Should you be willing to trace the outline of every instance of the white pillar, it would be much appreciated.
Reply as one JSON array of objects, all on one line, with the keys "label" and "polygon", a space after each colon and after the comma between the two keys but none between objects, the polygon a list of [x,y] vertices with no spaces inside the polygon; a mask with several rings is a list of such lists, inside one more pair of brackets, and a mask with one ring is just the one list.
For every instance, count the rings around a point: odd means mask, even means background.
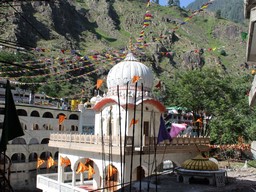
[{"label": "white pillar", "polygon": [[76,171],[74,170],[72,170],[72,186],[75,186],[76,182]]},{"label": "white pillar", "polygon": [[95,188],[99,188],[103,187],[102,184],[102,179],[101,181],[102,178],[100,173],[99,172],[95,172],[95,174],[93,176],[93,187]]},{"label": "white pillar", "polygon": [[[64,181],[64,175],[63,177],[64,173],[64,167],[59,164],[61,163],[59,159],[58,164],[58,181],[59,183],[63,183]],[[58,160],[59,158],[60,160],[60,155],[59,156]]]},{"label": "white pillar", "polygon": [[84,184],[84,173],[80,173],[80,181],[81,185]]}]

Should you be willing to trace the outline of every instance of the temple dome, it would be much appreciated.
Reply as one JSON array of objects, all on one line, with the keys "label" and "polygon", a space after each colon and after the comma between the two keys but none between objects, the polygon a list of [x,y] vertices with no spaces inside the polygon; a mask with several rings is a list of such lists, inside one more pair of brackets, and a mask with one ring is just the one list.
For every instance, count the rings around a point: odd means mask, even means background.
[{"label": "temple dome", "polygon": [[137,61],[137,60],[132,53],[128,53],[125,59],[119,63],[114,66],[109,72],[107,78],[107,86],[109,90],[112,89],[116,89],[117,85],[119,85],[119,87],[126,86],[128,81],[129,81],[130,83],[134,76],[138,76],[141,78],[138,82],[138,86],[139,88],[143,82],[143,89],[149,91],[152,89],[153,83],[154,80],[152,71],[145,65]]},{"label": "temple dome", "polygon": [[201,155],[200,154],[195,157],[191,159],[184,161],[181,166],[184,169],[193,170],[210,171],[214,171],[218,170],[218,165],[212,161],[211,161],[207,158],[205,158]]}]

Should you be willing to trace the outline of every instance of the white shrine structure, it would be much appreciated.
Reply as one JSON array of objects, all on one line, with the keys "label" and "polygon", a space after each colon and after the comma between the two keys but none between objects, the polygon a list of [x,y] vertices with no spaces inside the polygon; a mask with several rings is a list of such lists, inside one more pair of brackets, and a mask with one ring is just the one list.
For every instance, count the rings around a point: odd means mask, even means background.
[{"label": "white shrine structure", "polygon": [[[162,170],[164,162],[168,160],[173,162],[174,165],[180,166],[182,162],[195,156],[199,151],[208,151],[209,138],[187,137],[174,138],[171,142],[167,141],[156,144],[160,123],[160,117],[165,111],[165,106],[153,97],[151,92],[154,81],[153,73],[147,66],[139,62],[130,51],[123,61],[115,65],[109,72],[107,78],[107,83],[108,91],[103,97],[97,96],[91,99],[92,107],[95,112],[95,119],[94,130],[89,134],[82,134],[82,127],[79,128],[81,134],[51,134],[49,144],[50,147],[58,147],[59,151],[58,158],[57,173],[46,174],[37,176],[37,187],[44,192],[85,191],[96,190],[103,191],[104,188],[110,187],[109,189],[116,190],[131,182],[151,175]],[[78,173],[79,163],[87,164],[88,160],[94,171],[93,174],[88,170]],[[83,114],[87,111],[86,107],[81,108],[80,121],[86,122],[88,120],[83,118]],[[70,162],[66,167],[59,159],[64,159]],[[137,83],[133,83],[134,77],[138,77]]]}]

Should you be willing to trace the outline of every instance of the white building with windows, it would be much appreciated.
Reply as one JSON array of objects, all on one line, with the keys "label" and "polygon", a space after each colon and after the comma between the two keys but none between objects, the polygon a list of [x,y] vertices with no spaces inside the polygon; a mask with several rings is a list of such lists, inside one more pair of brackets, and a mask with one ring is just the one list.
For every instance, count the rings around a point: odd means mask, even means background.
[{"label": "white building with windows", "polygon": [[[128,53],[124,61],[117,64],[110,70],[107,79],[107,93],[102,97],[99,95],[91,100],[92,106],[95,113],[95,125],[93,134],[51,134],[49,144],[50,147],[59,147],[58,160],[58,174],[39,174],[37,177],[37,187],[45,192],[50,191],[87,191],[106,188],[111,191],[118,189],[129,183],[151,175],[162,169],[164,162],[171,160],[175,165],[179,165],[185,160],[193,157],[198,153],[198,149],[204,151],[208,151],[209,138],[174,138],[171,144],[162,142],[158,144],[156,143],[159,130],[160,121],[160,117],[165,111],[164,105],[153,97],[152,93],[152,89],[154,81],[153,74],[149,67],[141,63],[134,57],[132,53]],[[87,169],[81,172],[80,165],[86,165]],[[64,159],[70,163],[64,165],[60,159]],[[93,167],[93,174],[89,167]],[[92,178],[87,176],[92,173]],[[82,113],[87,111],[83,108]],[[133,82],[136,78],[137,83]]]},{"label": "white building with windows", "polygon": [[[37,169],[37,159],[39,158],[46,161],[50,156],[57,161],[58,159],[58,147],[48,147],[50,134],[55,133],[66,133],[64,134],[78,133],[78,128],[81,127],[93,126],[91,122],[92,120],[94,124],[94,117],[90,114],[90,122],[82,122],[79,126],[79,121],[81,113],[78,109],[72,111],[68,109],[63,109],[58,105],[49,103],[49,100],[42,94],[33,94],[33,103],[28,102],[31,98],[31,94],[21,90],[12,89],[12,92],[15,103],[18,116],[25,134],[24,136],[16,138],[10,141],[7,147],[6,155],[10,158],[11,165],[6,176],[10,181],[11,185],[14,190],[36,191],[36,174],[41,173],[56,172],[56,168],[47,169],[46,164],[45,163]],[[1,81],[0,84],[0,133],[1,136],[3,126],[5,102],[5,81]],[[66,117],[63,123],[59,124],[59,115],[65,115]],[[93,109],[87,109],[85,116],[88,114],[94,113]],[[3,169],[2,159],[0,165],[0,170]],[[2,185],[2,181],[0,177],[1,183]]]}]

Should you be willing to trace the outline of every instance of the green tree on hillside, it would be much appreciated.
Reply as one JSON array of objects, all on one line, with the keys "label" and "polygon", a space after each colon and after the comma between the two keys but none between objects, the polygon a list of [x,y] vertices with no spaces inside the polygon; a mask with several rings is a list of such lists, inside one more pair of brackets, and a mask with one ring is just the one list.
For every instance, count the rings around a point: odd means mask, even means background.
[{"label": "green tree on hillside", "polygon": [[216,11],[215,16],[218,20],[219,19],[221,18],[221,10],[220,9]]},{"label": "green tree on hillside", "polygon": [[209,123],[209,134],[213,143],[236,143],[239,136],[243,136],[247,141],[250,140],[256,139],[256,134],[255,136],[256,129],[255,127],[256,121],[255,117],[256,113],[248,108],[248,97],[245,92],[249,89],[248,82],[252,80],[246,75],[234,76],[230,76],[218,71],[215,69],[203,69],[201,70],[182,71],[175,73],[175,78],[168,84],[166,90],[170,100],[165,103],[168,106],[178,106],[185,107],[194,113],[194,118],[196,114],[205,113],[212,117]]}]

